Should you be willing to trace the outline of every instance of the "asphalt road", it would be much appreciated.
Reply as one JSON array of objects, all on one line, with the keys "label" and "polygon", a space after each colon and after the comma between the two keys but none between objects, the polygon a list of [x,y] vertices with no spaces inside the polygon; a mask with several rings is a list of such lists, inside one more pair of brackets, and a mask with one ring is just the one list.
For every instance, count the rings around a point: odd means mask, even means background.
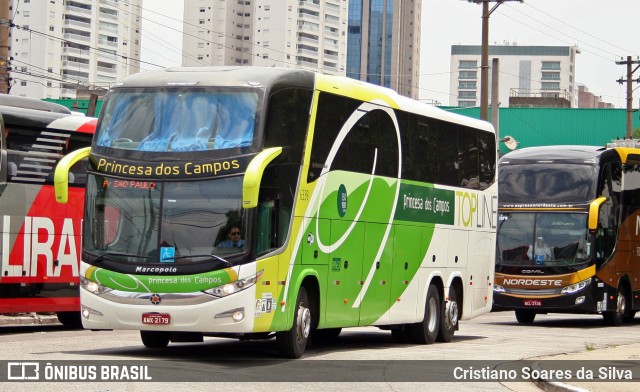
[{"label": "asphalt road", "polygon": [[[553,315],[539,315],[533,325],[524,326],[517,323],[512,312],[498,312],[463,322],[452,343],[425,346],[395,343],[388,332],[373,327],[346,329],[336,340],[321,346],[309,347],[303,358],[297,361],[278,361],[274,340],[244,341],[206,337],[204,343],[173,343],[165,350],[150,350],[143,347],[136,331],[104,331],[70,330],[56,324],[0,327],[0,361],[50,361],[72,365],[103,364],[95,361],[124,361],[128,364],[152,363],[156,367],[153,379],[162,381],[118,383],[111,382],[29,383],[29,391],[49,391],[63,388],[68,391],[110,391],[115,390],[142,391],[170,390],[209,391],[213,389],[294,391],[330,389],[336,390],[399,391],[428,390],[465,391],[515,391],[525,392],[538,390],[532,382],[462,381],[431,379],[431,374],[438,374],[438,366],[444,364],[446,376],[452,366],[481,368],[486,365],[507,364],[526,359],[565,359],[579,361],[640,360],[640,318],[620,327],[606,327],[599,316]],[[592,390],[637,390],[640,368],[634,382],[615,382],[612,387],[602,383],[581,383],[580,387]],[[21,382],[3,384],[11,390],[26,387]],[[208,382],[183,382],[193,378]],[[634,348],[638,354],[623,349],[628,346]],[[166,372],[156,370],[159,365],[166,366]]]}]

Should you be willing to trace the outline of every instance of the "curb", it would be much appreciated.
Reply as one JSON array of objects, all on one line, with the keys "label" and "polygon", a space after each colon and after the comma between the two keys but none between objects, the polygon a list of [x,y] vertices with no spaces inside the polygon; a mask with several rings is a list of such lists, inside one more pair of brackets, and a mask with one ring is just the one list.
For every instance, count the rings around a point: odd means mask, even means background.
[{"label": "curb", "polygon": [[[544,378],[539,378],[532,381],[534,385],[543,390],[547,392],[589,392],[588,390],[560,382],[556,381],[550,381]],[[542,370],[541,366],[536,361],[531,367],[537,370]]]},{"label": "curb", "polygon": [[16,326],[37,325],[41,325],[60,324],[56,315],[45,314],[29,313],[24,314],[8,315],[0,315],[0,326]]}]

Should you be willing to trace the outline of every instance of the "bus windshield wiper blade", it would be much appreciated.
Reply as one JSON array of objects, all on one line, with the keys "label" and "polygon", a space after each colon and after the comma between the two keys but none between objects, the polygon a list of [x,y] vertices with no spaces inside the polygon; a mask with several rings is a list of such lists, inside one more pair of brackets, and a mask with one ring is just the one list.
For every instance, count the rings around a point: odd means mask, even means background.
[{"label": "bus windshield wiper blade", "polygon": [[225,259],[220,257],[213,254],[193,254],[195,255],[178,256],[165,258],[164,260],[168,260],[172,259],[174,260],[179,259],[183,259],[197,257],[205,257],[212,258],[221,262],[227,267],[231,267],[232,263]]},{"label": "bus windshield wiper blade", "polygon": [[90,261],[96,263],[103,261],[108,257],[110,256],[133,257],[140,259],[148,259],[151,257],[145,256],[140,256],[140,255],[121,252],[106,252],[99,255],[89,252],[84,252],[94,257],[94,259]]},{"label": "bus windshield wiper blade", "polygon": [[573,265],[564,259],[555,259],[552,261],[562,263],[562,264],[570,269],[574,272],[578,272],[578,269]]}]

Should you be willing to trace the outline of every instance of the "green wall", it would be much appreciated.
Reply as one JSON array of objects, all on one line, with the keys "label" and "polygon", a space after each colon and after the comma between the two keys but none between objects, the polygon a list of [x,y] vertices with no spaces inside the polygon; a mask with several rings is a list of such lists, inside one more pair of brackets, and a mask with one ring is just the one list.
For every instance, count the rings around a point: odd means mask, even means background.
[{"label": "green wall", "polygon": [[[499,136],[502,138],[508,135],[519,141],[518,148],[547,145],[591,145],[604,146],[613,139],[622,138],[626,135],[626,109],[576,109],[554,108],[500,108]],[[445,110],[475,118],[479,118],[479,108],[467,108],[441,107]],[[633,129],[640,128],[640,112],[633,112]],[[504,153],[508,151],[501,142],[500,151]]]},{"label": "green wall", "polygon": [[[85,99],[43,99],[44,101],[53,102],[65,106],[71,110],[81,112],[87,115],[87,110],[89,105],[89,101]],[[103,101],[98,99],[96,107],[96,112],[93,117],[98,117],[102,106]]]}]

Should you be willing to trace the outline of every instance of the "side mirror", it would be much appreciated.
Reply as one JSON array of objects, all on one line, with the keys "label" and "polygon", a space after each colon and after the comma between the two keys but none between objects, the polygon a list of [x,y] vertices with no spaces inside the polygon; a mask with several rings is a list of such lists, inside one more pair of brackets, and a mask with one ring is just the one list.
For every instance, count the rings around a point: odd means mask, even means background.
[{"label": "side mirror", "polygon": [[282,147],[273,147],[264,150],[254,157],[249,164],[245,173],[243,181],[243,192],[242,199],[243,201],[242,208],[253,208],[258,206],[258,198],[260,185],[263,173],[269,163],[279,155],[282,153]]},{"label": "side mirror", "polygon": [[91,147],[86,147],[72,152],[66,155],[60,160],[55,169],[54,176],[54,182],[55,198],[58,203],[65,204],[68,202],[68,193],[69,175],[71,167],[80,160],[89,156],[90,154]]},{"label": "side mirror", "polygon": [[589,211],[588,226],[589,230],[595,231],[598,226],[599,210],[601,205],[606,201],[607,201],[607,197],[599,197],[590,204]]}]

